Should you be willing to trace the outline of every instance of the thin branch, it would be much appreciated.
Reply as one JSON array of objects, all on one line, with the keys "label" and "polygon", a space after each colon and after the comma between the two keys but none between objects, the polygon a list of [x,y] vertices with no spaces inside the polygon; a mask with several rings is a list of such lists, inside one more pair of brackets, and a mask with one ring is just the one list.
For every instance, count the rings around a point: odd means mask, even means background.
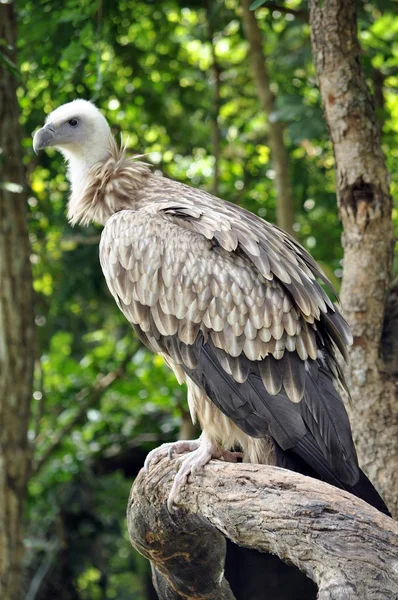
[{"label": "thin branch", "polygon": [[97,235],[85,236],[86,235],[75,234],[75,235],[63,237],[60,241],[61,247],[72,244],[79,245],[95,245],[100,242],[101,236]]},{"label": "thin branch", "polygon": [[33,413],[33,439],[36,439],[40,429],[40,422],[42,418],[44,411],[45,403],[44,378],[44,370],[40,358],[36,361],[40,374],[38,384],[38,386],[41,396],[36,405],[36,409]]},{"label": "thin branch", "polygon": [[296,18],[303,20],[307,22],[309,21],[309,16],[307,11],[305,10],[294,9],[284,6],[279,5],[278,3],[272,2],[264,2],[261,8],[267,8],[273,11],[277,11],[283,14],[288,14],[292,15]]},{"label": "thin branch", "polygon": [[249,55],[255,84],[260,102],[268,122],[268,141],[271,152],[271,158],[275,173],[275,183],[277,194],[277,225],[294,237],[297,235],[293,229],[294,215],[294,204],[289,165],[289,157],[284,140],[284,128],[281,122],[269,119],[275,108],[275,98],[271,88],[271,83],[268,70],[267,59],[263,47],[263,37],[254,13],[250,10],[251,0],[241,0],[243,15],[243,23],[246,36],[249,43]]},{"label": "thin branch", "polygon": [[97,17],[96,46],[96,73],[95,92],[93,100],[97,100],[101,92],[103,80],[101,68],[101,60],[103,36],[102,34],[103,24],[103,0],[98,0],[97,5]]},{"label": "thin branch", "polygon": [[[106,375],[100,374],[92,388],[81,390],[75,397],[77,411],[72,419],[61,428],[56,431],[52,437],[49,444],[44,452],[39,459],[32,466],[32,474],[37,474],[45,464],[64,439],[85,416],[88,410],[99,402],[103,394],[115,381],[120,379],[125,374],[127,366],[131,360],[131,354],[129,353],[118,368]],[[39,445],[40,439],[37,437],[35,445]]]},{"label": "thin branch", "polygon": [[212,57],[212,69],[214,80],[214,88],[213,105],[211,109],[212,153],[214,157],[214,165],[212,191],[214,195],[218,195],[219,177],[220,148],[221,142],[221,134],[220,127],[218,122],[221,104],[221,75],[222,71],[215,52],[215,33],[213,23],[214,17],[212,13],[212,7],[214,11],[214,4],[208,1],[206,10],[207,22],[208,36],[210,44]]},{"label": "thin branch", "polygon": [[43,559],[38,569],[32,579],[27,594],[26,592],[25,600],[35,600],[43,582],[47,575],[53,563],[57,559],[59,547],[58,543],[52,543],[47,549]]},{"label": "thin branch", "polygon": [[380,125],[383,126],[385,119],[385,106],[384,87],[384,83],[386,76],[378,69],[373,69],[372,73],[373,91],[373,97],[375,105],[376,112]]},{"label": "thin branch", "polygon": [[186,440],[195,439],[195,437],[198,437],[198,433],[197,428],[192,421],[191,413],[185,409],[182,413],[182,418],[179,431],[179,440]]},{"label": "thin branch", "polygon": [[390,285],[389,288],[390,291],[394,291],[394,290],[398,289],[398,274],[393,280]]},{"label": "thin branch", "polygon": [[318,585],[319,600],[390,600],[398,597],[398,524],[361,500],[327,484],[284,469],[264,465],[236,464],[213,461],[188,482],[180,494],[178,509],[171,515],[165,505],[175,473],[175,460],[164,459],[151,467],[148,474],[141,471],[132,488],[127,511],[129,534],[133,546],[151,561],[160,600],[172,598],[181,600],[205,598],[216,600],[233,598],[223,574],[225,555],[225,537],[240,546],[278,555],[284,561],[294,564]]}]

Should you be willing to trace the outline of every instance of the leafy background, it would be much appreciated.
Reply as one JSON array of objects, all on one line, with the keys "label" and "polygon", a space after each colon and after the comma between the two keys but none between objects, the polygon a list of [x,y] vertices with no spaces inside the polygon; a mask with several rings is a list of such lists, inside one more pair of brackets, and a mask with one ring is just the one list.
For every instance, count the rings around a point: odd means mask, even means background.
[{"label": "leafy background", "polygon": [[[126,534],[125,509],[129,488],[148,450],[160,443],[177,437],[186,416],[185,393],[159,358],[151,355],[138,343],[108,293],[98,262],[99,227],[72,230],[64,217],[69,188],[62,159],[56,153],[33,155],[31,134],[54,108],[77,97],[95,100],[108,119],[116,136],[123,134],[132,153],[142,153],[166,175],[204,189],[212,189],[215,159],[219,169],[218,195],[247,208],[270,221],[275,222],[274,172],[267,143],[267,123],[252,80],[238,0],[213,1],[141,0],[18,0],[18,90],[29,186],[30,228],[38,336],[32,421],[29,433],[33,451],[33,473],[26,512],[26,599],[54,597],[83,600],[108,598],[145,600],[151,597],[148,564],[132,550]],[[325,126],[311,58],[310,37],[305,1],[287,0],[280,8],[266,1],[256,13],[262,32],[276,107],[270,118],[284,123],[295,205],[295,231],[302,244],[314,255],[338,288],[342,272],[341,228],[336,209],[332,150]],[[364,70],[376,98],[394,198],[398,197],[398,22],[393,1],[382,0],[360,4],[359,32]],[[219,156],[213,156],[211,126],[216,118],[221,138]],[[214,59],[220,71],[220,107],[216,103]],[[398,211],[394,208],[394,221],[398,227]]]}]

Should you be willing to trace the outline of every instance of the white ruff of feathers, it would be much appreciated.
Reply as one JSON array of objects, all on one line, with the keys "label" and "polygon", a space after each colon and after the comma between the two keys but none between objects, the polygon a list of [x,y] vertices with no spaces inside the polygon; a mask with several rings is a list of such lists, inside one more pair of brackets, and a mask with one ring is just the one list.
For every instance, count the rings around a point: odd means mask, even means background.
[{"label": "white ruff of feathers", "polygon": [[70,178],[72,185],[72,191],[68,205],[68,219],[73,226],[78,223],[85,225],[95,222],[103,224],[116,212],[134,206],[134,193],[141,189],[151,172],[149,167],[146,163],[136,160],[141,157],[127,157],[124,146],[118,146],[114,138],[110,135],[106,149],[106,158],[97,162],[87,169],[84,164],[80,165],[77,157],[68,157]]}]

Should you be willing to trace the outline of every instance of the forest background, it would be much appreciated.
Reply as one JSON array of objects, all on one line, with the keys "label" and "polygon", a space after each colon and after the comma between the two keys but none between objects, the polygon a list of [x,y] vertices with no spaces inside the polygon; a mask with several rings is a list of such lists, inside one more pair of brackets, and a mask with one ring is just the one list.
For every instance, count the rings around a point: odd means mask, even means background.
[{"label": "forest background", "polygon": [[[3,65],[16,79],[28,190],[30,257],[33,275],[36,332],[33,400],[28,435],[31,446],[31,467],[25,516],[25,599],[94,600],[105,598],[148,600],[151,596],[148,565],[129,545],[124,511],[130,487],[150,448],[191,432],[184,390],[160,360],[140,346],[109,294],[98,261],[99,226],[71,229],[64,216],[69,190],[61,157],[53,152],[35,157],[30,135],[54,108],[77,97],[94,100],[108,119],[116,136],[122,135],[131,152],[143,155],[167,176],[210,191],[290,230],[319,263],[338,290],[343,270],[342,229],[337,212],[333,152],[326,128],[313,64],[307,6],[300,0],[266,3],[255,12],[262,39],[269,105],[254,75],[239,0],[192,1],[66,0],[17,1],[14,6],[17,20],[17,62],[12,62],[1,52]],[[398,198],[398,20],[394,1],[359,2],[359,36],[362,52],[362,66],[376,104],[393,197]],[[271,160],[270,147],[280,149],[279,164]],[[393,209],[394,227],[398,228],[398,209]]]}]

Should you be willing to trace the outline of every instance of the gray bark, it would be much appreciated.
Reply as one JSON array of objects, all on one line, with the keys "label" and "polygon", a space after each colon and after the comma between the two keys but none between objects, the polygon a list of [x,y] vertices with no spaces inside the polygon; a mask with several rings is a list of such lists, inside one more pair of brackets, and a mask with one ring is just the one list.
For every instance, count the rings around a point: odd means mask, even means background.
[{"label": "gray bark", "polygon": [[247,39],[249,43],[251,64],[257,92],[268,122],[268,139],[271,152],[272,163],[275,171],[275,181],[277,192],[277,225],[295,237],[296,235],[293,229],[294,217],[294,203],[290,180],[288,153],[284,141],[284,128],[282,123],[268,120],[275,107],[275,98],[270,86],[270,81],[263,46],[262,34],[257,22],[254,12],[249,9],[253,0],[241,0],[244,27]]},{"label": "gray bark", "polygon": [[283,560],[294,564],[314,580],[318,587],[320,600],[392,600],[398,598],[398,524],[357,498],[322,482],[277,467],[243,464],[229,464],[213,461],[182,490],[177,511],[169,515],[165,505],[175,471],[175,462],[165,459],[152,466],[148,474],[141,472],[132,488],[127,513],[130,538],[134,547],[151,561],[159,597],[164,600],[234,599],[223,574],[225,551],[225,536],[238,545],[276,554]]},{"label": "gray bark", "polygon": [[[353,399],[352,424],[359,457],[363,468],[382,494],[393,513],[398,516],[398,423],[397,370],[390,367],[398,360],[386,350],[396,351],[397,347],[392,340],[388,347],[383,347],[382,335],[385,316],[389,322],[394,308],[391,304],[396,296],[393,288],[386,305],[391,278],[394,238],[391,216],[392,201],[389,189],[389,177],[381,147],[379,126],[374,105],[361,68],[355,0],[309,0],[313,53],[318,81],[335,156],[336,188],[340,215],[343,223],[344,269],[341,296],[344,312],[354,334],[354,343],[350,351],[349,385]],[[387,336],[388,327],[384,327]]]},{"label": "gray bark", "polygon": [[[23,547],[23,506],[30,459],[30,452],[27,439],[27,432],[32,385],[34,350],[34,336],[30,255],[26,217],[26,195],[21,150],[21,134],[19,126],[15,76],[0,62],[0,147],[2,151],[0,158],[0,328],[0,597],[4,600],[19,600],[21,596]],[[10,61],[15,62],[16,25],[13,4],[0,4],[0,38],[7,42],[0,48]]]}]

